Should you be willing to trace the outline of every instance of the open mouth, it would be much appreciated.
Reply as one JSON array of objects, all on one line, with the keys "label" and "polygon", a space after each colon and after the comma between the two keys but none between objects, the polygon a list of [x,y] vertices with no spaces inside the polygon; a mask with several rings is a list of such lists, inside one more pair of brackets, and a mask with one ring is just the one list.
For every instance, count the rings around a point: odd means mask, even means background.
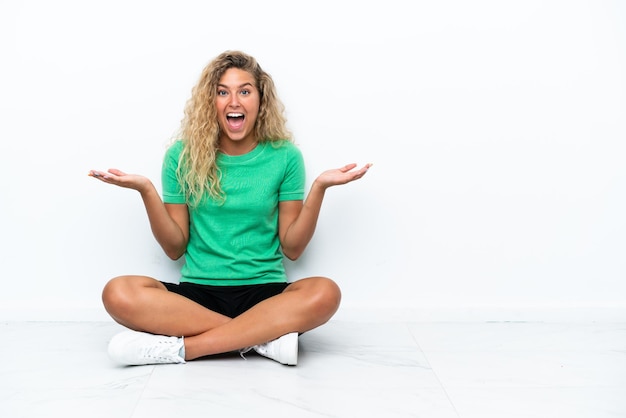
[{"label": "open mouth", "polygon": [[229,127],[234,130],[240,129],[242,126],[245,118],[244,114],[240,113],[228,113],[226,116],[227,122]]}]

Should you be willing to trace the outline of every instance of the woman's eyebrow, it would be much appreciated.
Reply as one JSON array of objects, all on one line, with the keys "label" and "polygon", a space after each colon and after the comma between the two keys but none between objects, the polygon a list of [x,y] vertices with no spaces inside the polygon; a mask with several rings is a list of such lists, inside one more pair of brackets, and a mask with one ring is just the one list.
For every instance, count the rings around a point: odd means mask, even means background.
[{"label": "woman's eyebrow", "polygon": [[[252,83],[248,82],[242,84],[238,86],[236,87],[239,88],[240,88],[248,86],[254,87]],[[228,88],[230,87],[224,84],[218,83],[218,87],[221,87]]]}]

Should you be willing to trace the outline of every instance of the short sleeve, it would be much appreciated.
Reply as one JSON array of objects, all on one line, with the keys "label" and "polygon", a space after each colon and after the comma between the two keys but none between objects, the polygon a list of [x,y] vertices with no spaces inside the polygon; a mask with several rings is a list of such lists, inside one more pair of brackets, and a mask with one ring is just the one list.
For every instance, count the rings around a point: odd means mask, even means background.
[{"label": "short sleeve", "polygon": [[304,200],[305,174],[305,169],[304,160],[301,151],[293,144],[288,145],[289,152],[286,153],[287,159],[285,169],[285,176],[279,191],[279,201],[300,200]]},{"label": "short sleeve", "polygon": [[185,194],[177,177],[176,173],[178,168],[180,155],[183,147],[182,141],[176,141],[166,151],[163,162],[161,175],[162,183],[163,202],[171,204],[187,204]]}]

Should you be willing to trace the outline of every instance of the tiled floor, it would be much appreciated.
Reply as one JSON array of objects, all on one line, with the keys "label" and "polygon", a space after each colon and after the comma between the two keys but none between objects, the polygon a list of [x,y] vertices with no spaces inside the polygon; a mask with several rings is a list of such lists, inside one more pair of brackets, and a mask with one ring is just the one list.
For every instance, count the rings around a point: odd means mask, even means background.
[{"label": "tiled floor", "polygon": [[245,360],[235,354],[174,365],[119,367],[110,362],[106,355],[107,341],[122,328],[111,322],[18,322],[0,323],[2,365],[0,369],[0,417],[208,417],[398,417],[525,418],[626,417],[626,323],[488,323],[354,322],[337,320],[300,337],[299,365],[295,367],[284,366],[250,352]]}]

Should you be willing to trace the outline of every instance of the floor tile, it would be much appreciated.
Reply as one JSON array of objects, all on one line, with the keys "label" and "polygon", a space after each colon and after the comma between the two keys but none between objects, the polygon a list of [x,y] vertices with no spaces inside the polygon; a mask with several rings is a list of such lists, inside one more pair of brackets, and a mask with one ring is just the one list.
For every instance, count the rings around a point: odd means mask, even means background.
[{"label": "floor tile", "polygon": [[0,416],[4,418],[49,416],[154,418],[176,416],[339,417],[518,418],[609,418],[626,416],[626,324],[602,323],[458,323],[379,322],[336,320],[301,336],[298,367],[284,366],[251,352],[243,358],[236,352],[177,365],[123,367],[113,364],[106,355],[108,340],[123,328],[112,322],[20,322],[0,323],[0,352],[6,360],[0,366]]},{"label": "floor tile", "polygon": [[[157,367],[134,416],[147,417],[164,410],[191,411],[206,407],[218,414],[233,413],[237,416],[275,416],[278,411],[280,416],[334,416],[339,417],[364,416],[407,417],[417,416],[458,417],[454,409],[405,325],[330,323],[324,327],[300,337],[299,363],[297,367],[284,366],[249,352],[244,361],[237,354],[191,362],[182,367]],[[175,387],[167,382],[185,381],[185,387]],[[182,406],[179,399],[186,399]]]},{"label": "floor tile", "polygon": [[0,416],[8,418],[19,417],[47,417],[54,416],[77,417],[117,417],[120,411],[131,413],[151,375],[152,368],[115,368],[106,356],[106,345],[111,333],[117,330],[117,326],[107,323],[27,323],[0,324],[0,333],[9,344],[1,344],[0,350],[5,360],[0,367]]},{"label": "floor tile", "polygon": [[552,351],[577,350],[593,350],[626,351],[626,323],[552,323],[530,322],[506,322],[460,323],[410,323],[409,327],[413,333],[420,347],[425,351],[442,350],[472,351],[477,350],[529,350]]},{"label": "floor tile", "polygon": [[461,418],[614,418],[622,418],[626,416],[626,392],[624,387],[614,388],[589,388],[585,387],[567,388],[544,387],[540,388],[491,388],[448,388],[449,393],[459,413]]}]

